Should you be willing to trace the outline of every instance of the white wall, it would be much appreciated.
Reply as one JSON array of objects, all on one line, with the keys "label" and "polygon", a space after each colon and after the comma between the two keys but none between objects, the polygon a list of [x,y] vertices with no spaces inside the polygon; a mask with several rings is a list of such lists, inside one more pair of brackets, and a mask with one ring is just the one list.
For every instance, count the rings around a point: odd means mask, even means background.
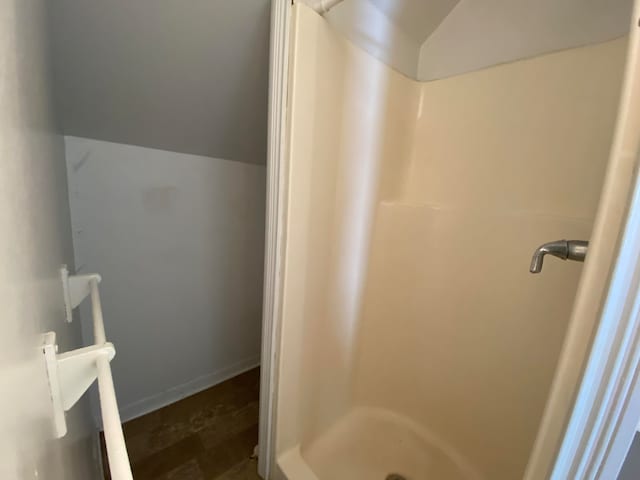
[{"label": "white wall", "polygon": [[61,353],[80,345],[80,325],[66,323],[58,270],[63,263],[73,264],[63,144],[62,137],[57,135],[51,105],[46,33],[44,0],[1,0],[0,5],[0,143],[0,232],[0,303],[2,307],[0,320],[0,479],[24,479],[81,480],[102,478],[94,448],[95,431],[84,399],[67,414],[69,432],[65,438],[54,440],[52,411],[41,349],[43,332],[56,331]]},{"label": "white wall", "polygon": [[126,419],[159,407],[255,366],[259,361],[263,261],[265,166],[66,136],[69,188],[76,260],[80,272],[99,272],[103,278],[101,290],[107,335],[118,349],[112,368],[122,416]]}]

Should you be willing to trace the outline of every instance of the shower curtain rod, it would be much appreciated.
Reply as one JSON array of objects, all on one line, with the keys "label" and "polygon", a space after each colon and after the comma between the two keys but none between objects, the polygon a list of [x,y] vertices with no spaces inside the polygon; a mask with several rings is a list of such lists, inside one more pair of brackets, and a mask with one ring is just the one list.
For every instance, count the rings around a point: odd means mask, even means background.
[{"label": "shower curtain rod", "polygon": [[321,15],[325,14],[332,8],[344,0],[303,0],[303,2],[309,6]]}]

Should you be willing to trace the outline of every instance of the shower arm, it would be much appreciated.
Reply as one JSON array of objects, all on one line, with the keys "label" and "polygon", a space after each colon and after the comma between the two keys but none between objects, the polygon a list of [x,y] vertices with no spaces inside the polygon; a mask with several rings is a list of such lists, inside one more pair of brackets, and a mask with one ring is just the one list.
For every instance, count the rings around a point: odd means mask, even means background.
[{"label": "shower arm", "polygon": [[542,269],[544,256],[548,254],[565,260],[571,260],[584,262],[588,249],[589,242],[582,240],[559,240],[543,244],[537,248],[534,253],[531,261],[530,270],[531,273],[540,273]]}]

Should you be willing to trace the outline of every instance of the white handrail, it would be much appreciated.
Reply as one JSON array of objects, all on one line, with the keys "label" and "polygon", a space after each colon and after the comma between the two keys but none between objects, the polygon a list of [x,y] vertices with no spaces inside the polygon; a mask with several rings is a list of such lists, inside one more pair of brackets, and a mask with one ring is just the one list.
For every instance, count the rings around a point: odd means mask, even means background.
[{"label": "white handrail", "polygon": [[133,479],[127,450],[121,423],[109,361],[105,356],[101,356],[97,361],[99,394],[104,434],[110,473],[113,480],[128,480]]},{"label": "white handrail", "polygon": [[115,347],[106,340],[100,296],[98,287],[101,277],[96,274],[70,276],[65,266],[61,270],[67,319],[72,322],[72,310],[77,307],[84,298],[91,296],[95,344],[58,355],[54,332],[47,332],[44,337],[43,348],[53,409],[55,430],[58,439],[67,433],[65,413],[74,405],[97,378],[98,383],[101,414],[110,473],[113,480],[133,480],[132,474],[117,403],[110,363],[115,354]]},{"label": "white handrail", "polygon": [[93,322],[94,330],[94,338],[96,344],[102,344],[106,343],[106,337],[102,312],[101,303],[98,287],[99,277],[95,276],[91,276],[89,283],[90,283]]},{"label": "white handrail", "polygon": [[[105,355],[101,355],[96,361],[101,413],[110,474],[114,480],[128,480],[133,478],[120,418],[109,360]],[[90,284],[94,332],[94,337],[96,345],[106,344],[106,338],[100,298],[98,287],[98,278],[92,276]]]}]

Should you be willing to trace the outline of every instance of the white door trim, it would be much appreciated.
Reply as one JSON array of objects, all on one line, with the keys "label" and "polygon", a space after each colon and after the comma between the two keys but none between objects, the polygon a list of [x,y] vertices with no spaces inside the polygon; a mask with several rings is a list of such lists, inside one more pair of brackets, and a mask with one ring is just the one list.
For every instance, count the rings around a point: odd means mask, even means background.
[{"label": "white door trim", "polygon": [[567,430],[559,452],[551,478],[555,480],[574,479],[615,479],[618,474],[634,435],[640,414],[640,396],[638,390],[640,366],[640,184],[637,179],[624,234],[603,312]]},{"label": "white door trim", "polygon": [[[638,174],[638,161],[640,138],[640,0],[636,0],[631,25],[624,85],[620,102],[618,121],[611,159],[612,167],[620,166],[618,174],[625,173],[634,180],[627,194],[625,218],[620,230],[617,256],[589,356],[563,439],[551,475],[551,480],[575,479],[579,480],[612,479],[617,478],[636,431],[640,414],[640,178]],[[604,190],[603,196],[625,195],[626,191],[610,192]]]},{"label": "white door trim", "polygon": [[[640,0],[636,0],[631,22],[624,82],[621,95],[613,144],[588,255],[576,297],[571,320],[543,418],[524,480],[537,480],[545,478],[578,480],[595,478],[612,479],[616,476],[600,476],[606,464],[607,473],[620,467],[640,415],[640,411],[633,413],[632,403],[627,402],[629,418],[624,416],[622,406],[626,400],[630,402],[633,395],[621,385],[629,385],[636,369],[624,349],[638,347],[619,336],[636,321],[629,310],[619,310],[617,314],[611,308],[623,306],[621,302],[632,302],[631,296],[638,295],[631,281],[637,260],[630,260],[627,251],[632,233],[632,212],[639,207],[632,204],[640,139],[640,32],[637,24],[640,13]],[[631,438],[624,433],[631,427]],[[606,418],[607,426],[601,423]],[[629,239],[622,243],[622,237]]]},{"label": "white door trim", "polygon": [[285,233],[284,215],[286,210],[286,159],[285,152],[287,87],[288,83],[289,37],[289,23],[291,16],[291,0],[272,0],[271,13],[268,140],[267,169],[265,256],[261,366],[260,424],[258,454],[259,458],[258,469],[261,476],[266,479],[271,478],[275,462],[275,426],[280,329],[280,315]]}]

